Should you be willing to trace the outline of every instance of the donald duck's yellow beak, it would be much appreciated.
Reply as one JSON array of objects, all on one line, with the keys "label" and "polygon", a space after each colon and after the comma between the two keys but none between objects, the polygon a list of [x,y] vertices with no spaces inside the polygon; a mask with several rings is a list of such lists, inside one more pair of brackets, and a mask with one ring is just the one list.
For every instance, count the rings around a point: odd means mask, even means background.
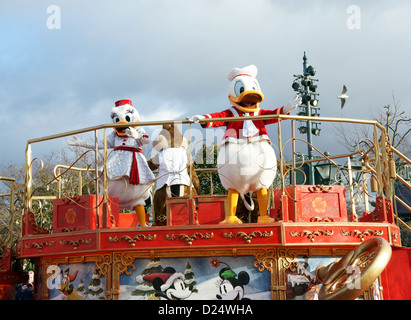
[{"label": "donald duck's yellow beak", "polygon": [[264,96],[262,92],[254,90],[249,90],[242,92],[239,96],[235,97],[229,95],[228,98],[230,102],[242,111],[245,112],[253,112],[257,111],[259,107],[259,103],[263,101],[264,100]]}]

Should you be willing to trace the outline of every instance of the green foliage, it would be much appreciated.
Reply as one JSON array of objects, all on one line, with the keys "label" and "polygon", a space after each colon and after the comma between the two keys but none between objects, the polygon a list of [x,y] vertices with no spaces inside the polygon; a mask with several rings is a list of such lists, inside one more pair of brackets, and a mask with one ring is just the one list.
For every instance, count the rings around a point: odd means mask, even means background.
[{"label": "green foliage", "polygon": [[201,150],[198,151],[194,158],[195,164],[196,169],[201,169],[197,173],[200,183],[201,191],[201,195],[220,194],[225,194],[227,193],[226,189],[222,186],[220,179],[216,170],[217,166],[217,162],[218,148],[215,144],[209,146],[203,145]]}]

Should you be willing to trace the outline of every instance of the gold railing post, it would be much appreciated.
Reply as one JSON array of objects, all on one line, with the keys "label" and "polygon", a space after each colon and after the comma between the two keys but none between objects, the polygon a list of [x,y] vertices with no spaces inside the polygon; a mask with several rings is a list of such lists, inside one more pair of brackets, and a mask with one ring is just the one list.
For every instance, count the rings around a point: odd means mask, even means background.
[{"label": "gold railing post", "polygon": [[78,180],[79,178],[78,185],[78,194],[81,195],[82,195],[82,185],[83,187],[82,178],[81,171],[79,171],[78,174]]},{"label": "gold railing post", "polygon": [[384,182],[385,192],[386,190],[385,195],[388,200],[392,200],[392,190],[390,182],[389,165],[388,157],[387,152],[387,139],[386,132],[382,130],[381,135],[380,141],[381,147],[381,151],[383,167],[382,168],[383,172],[383,176],[382,177]]},{"label": "gold railing post", "polygon": [[98,229],[100,228],[99,217],[99,190],[98,175],[99,177],[98,170],[98,141],[97,130],[94,130],[95,136],[94,135],[95,141],[95,165],[96,191],[96,228]]},{"label": "gold railing post", "polygon": [[12,247],[13,241],[13,230],[15,218],[15,206],[14,202],[15,194],[15,181],[13,178],[10,197],[10,212],[9,231],[9,240],[7,244],[7,247],[10,248]]},{"label": "gold railing post", "polygon": [[277,123],[278,125],[278,141],[279,159],[279,168],[281,183],[281,194],[284,195],[285,195],[285,184],[283,170],[283,150],[281,136],[281,127],[280,122],[281,124],[281,119],[279,119]]},{"label": "gold railing post", "polygon": [[57,172],[57,179],[56,177],[57,182],[58,194],[58,198],[61,198],[61,169],[62,168],[58,167]]},{"label": "gold railing post", "polygon": [[191,122],[189,125],[189,156],[189,168],[190,172],[189,177],[189,199],[192,199],[193,195],[192,194],[192,186],[193,188],[192,177],[193,173],[192,172],[192,168],[193,166],[191,162],[192,160],[192,133]]},{"label": "gold railing post", "polygon": [[366,168],[364,164],[364,160],[361,160],[361,173],[362,183],[364,191],[364,198],[365,212],[368,213],[369,211],[369,207],[368,188],[368,184],[366,178]]},{"label": "gold railing post", "polygon": [[348,178],[349,182],[350,201],[351,211],[352,217],[350,220],[351,221],[358,221],[358,217],[357,216],[355,203],[354,198],[354,190],[352,173],[351,160],[349,156],[347,159]]},{"label": "gold railing post", "polygon": [[378,189],[377,191],[379,196],[383,196],[383,186],[382,173],[380,157],[379,144],[380,146],[378,139],[377,127],[378,126],[374,125],[373,135],[375,151],[375,163],[378,185]]},{"label": "gold railing post", "polygon": [[108,188],[107,169],[107,138],[106,129],[104,129],[104,149],[103,168],[103,189],[104,187],[103,194],[103,200],[105,204],[108,202]]},{"label": "gold railing post", "polygon": [[23,214],[29,212],[27,211],[31,211],[31,207],[32,187],[32,157],[31,144],[28,143],[26,147],[25,156],[25,186],[23,210]]},{"label": "gold railing post", "polygon": [[297,212],[297,208],[296,204],[297,204],[295,199],[296,191],[296,162],[295,155],[296,151],[295,146],[295,119],[291,120],[291,127],[292,147],[292,167],[293,191],[293,200],[294,212]]}]

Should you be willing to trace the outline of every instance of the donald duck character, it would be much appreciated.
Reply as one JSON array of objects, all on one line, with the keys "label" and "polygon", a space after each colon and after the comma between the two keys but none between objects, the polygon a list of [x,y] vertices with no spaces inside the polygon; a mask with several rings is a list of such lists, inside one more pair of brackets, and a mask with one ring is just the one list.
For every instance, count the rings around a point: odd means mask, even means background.
[{"label": "donald duck character", "polygon": [[[257,223],[271,223],[275,221],[267,215],[269,200],[267,190],[275,178],[277,166],[277,161],[265,125],[275,123],[278,119],[255,119],[257,120],[203,122],[200,126],[207,128],[225,126],[226,130],[223,139],[222,145],[217,158],[217,169],[222,184],[228,191],[228,212],[225,219],[219,223],[226,224],[241,224],[242,222],[236,215],[237,204],[239,195],[256,191],[260,214]],[[257,80],[257,68],[254,64],[243,68],[235,68],[227,75],[230,82],[228,98],[232,105],[229,109],[219,112],[202,115],[196,115],[187,119],[196,122],[207,119],[283,114],[287,114],[301,104],[301,97],[297,95],[284,106],[273,110],[259,109],[259,103],[263,101],[264,97]]]},{"label": "donald duck character", "polygon": [[[111,116],[113,123],[120,124],[124,124],[124,126],[115,127],[113,132],[107,136],[107,148],[112,148],[113,150],[109,155],[107,161],[108,195],[119,198],[119,205],[120,209],[127,209],[135,211],[139,222],[138,226],[147,226],[144,206],[145,200],[149,198],[150,194],[150,188],[155,179],[154,175],[148,165],[145,157],[142,152],[142,147],[146,146],[149,142],[149,137],[144,129],[139,126],[130,126],[129,123],[140,122],[140,117],[138,112],[132,105],[131,100],[118,100],[115,104],[111,111]],[[73,137],[68,142],[69,145],[79,146],[91,149],[96,147],[92,145],[88,145],[77,137]],[[104,143],[100,142],[98,148],[104,149]]]}]

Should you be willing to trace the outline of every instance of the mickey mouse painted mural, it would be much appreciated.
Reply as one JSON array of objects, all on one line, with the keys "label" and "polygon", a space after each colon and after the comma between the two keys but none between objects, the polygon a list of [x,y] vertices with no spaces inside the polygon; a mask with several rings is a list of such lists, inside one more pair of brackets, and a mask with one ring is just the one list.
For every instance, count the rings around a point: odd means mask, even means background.
[{"label": "mickey mouse painted mural", "polygon": [[192,293],[192,289],[189,285],[187,288],[185,281],[185,276],[182,272],[178,272],[172,267],[166,267],[163,272],[153,273],[143,276],[139,275],[136,279],[137,282],[147,281],[152,283],[156,293],[152,295],[150,299],[155,300],[160,300],[161,298],[167,300],[183,300],[188,298]]},{"label": "mickey mouse painted mural", "polygon": [[237,275],[234,271],[227,267],[220,270],[219,274],[221,281],[219,285],[219,289],[220,293],[216,295],[217,299],[224,300],[251,300],[244,297],[244,286],[248,284],[250,280],[249,274],[245,271],[242,271]]},{"label": "mickey mouse painted mural", "polygon": [[248,298],[244,297],[244,286],[250,282],[250,275],[245,271],[240,271],[237,275],[231,268],[227,263],[220,261],[216,258],[213,258],[210,262],[213,267],[218,267],[221,263],[226,265],[227,267],[222,268],[219,272],[220,279],[218,281],[219,294],[216,295],[217,299],[222,300],[251,300]]}]

